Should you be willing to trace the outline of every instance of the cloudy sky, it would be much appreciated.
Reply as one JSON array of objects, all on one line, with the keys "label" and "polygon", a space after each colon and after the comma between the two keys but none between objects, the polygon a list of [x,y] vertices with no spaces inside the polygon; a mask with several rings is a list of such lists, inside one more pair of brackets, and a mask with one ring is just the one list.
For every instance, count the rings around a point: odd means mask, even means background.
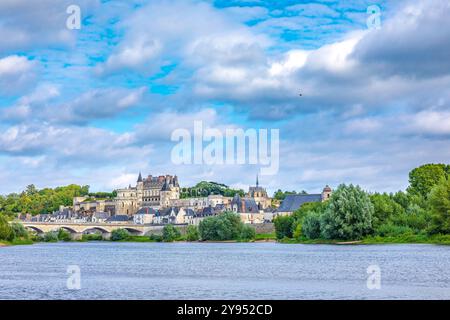
[{"label": "cloudy sky", "polygon": [[[334,187],[343,182],[359,184],[367,190],[394,191],[405,188],[409,171],[420,164],[450,161],[450,3],[446,0],[403,1],[327,0],[320,1],[228,0],[123,1],[77,0],[0,0],[0,193],[18,192],[31,182],[41,188],[75,183],[91,185],[91,190],[108,190],[134,183],[138,173],[158,175],[169,173],[179,175],[181,186],[189,186],[201,180],[217,181],[244,188],[253,183],[259,169],[257,165],[228,166],[174,165],[169,157],[174,144],[170,139],[172,131],[178,128],[191,129],[196,119],[213,128],[274,128],[280,130],[280,169],[278,175],[261,177],[260,182],[271,191],[279,189],[319,191],[326,183]],[[68,30],[66,7],[76,3],[81,9],[82,21],[80,30]],[[374,4],[381,8],[381,28],[377,30],[367,28],[367,7]]]}]

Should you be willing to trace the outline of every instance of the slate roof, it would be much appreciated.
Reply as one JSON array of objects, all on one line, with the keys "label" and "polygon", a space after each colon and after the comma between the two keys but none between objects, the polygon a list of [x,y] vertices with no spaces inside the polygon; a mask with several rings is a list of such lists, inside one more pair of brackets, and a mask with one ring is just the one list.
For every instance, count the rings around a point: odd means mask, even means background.
[{"label": "slate roof", "polygon": [[108,219],[110,216],[110,214],[105,212],[97,212],[93,214],[93,218],[94,217],[98,219]]},{"label": "slate roof", "polygon": [[300,208],[304,203],[317,202],[321,202],[322,200],[322,195],[320,194],[309,194],[305,195],[302,194],[298,195],[287,195],[286,197],[281,204],[277,211],[280,212],[292,212]]},{"label": "slate roof", "polygon": [[146,206],[141,208],[135,213],[138,214],[151,214],[156,215],[157,213],[157,211],[151,207],[148,207]]},{"label": "slate roof", "polygon": [[113,216],[107,219],[106,222],[126,222],[130,220],[130,218],[126,215],[117,215]]}]

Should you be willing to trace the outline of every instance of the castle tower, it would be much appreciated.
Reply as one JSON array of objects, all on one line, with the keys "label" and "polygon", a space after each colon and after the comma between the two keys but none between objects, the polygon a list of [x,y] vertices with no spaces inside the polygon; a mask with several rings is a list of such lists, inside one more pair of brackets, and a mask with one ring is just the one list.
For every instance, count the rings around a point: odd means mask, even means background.
[{"label": "castle tower", "polygon": [[322,195],[322,201],[326,201],[327,200],[331,197],[332,191],[332,190],[327,184],[323,190]]}]

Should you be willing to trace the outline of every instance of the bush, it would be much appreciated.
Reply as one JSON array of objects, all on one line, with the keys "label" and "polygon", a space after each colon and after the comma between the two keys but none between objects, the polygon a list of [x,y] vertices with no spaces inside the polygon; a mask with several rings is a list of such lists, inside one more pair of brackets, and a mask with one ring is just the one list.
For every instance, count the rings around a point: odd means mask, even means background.
[{"label": "bush", "polygon": [[115,229],[117,230],[113,230],[111,234],[111,240],[114,241],[121,241],[128,240],[130,237],[130,233],[125,229]]},{"label": "bush", "polygon": [[450,176],[449,179],[442,179],[431,191],[429,195],[428,202],[432,215],[432,226],[433,224],[432,233],[438,233],[438,232],[446,234],[450,233]]},{"label": "bush", "polygon": [[298,240],[302,237],[303,233],[302,229],[303,229],[302,223],[299,221],[295,221],[293,225],[293,238]]},{"label": "bush", "polygon": [[164,226],[163,230],[162,239],[164,242],[172,242],[178,239],[181,235],[179,230],[174,226],[170,224],[169,224],[165,226]]},{"label": "bush", "polygon": [[308,212],[303,221],[302,229],[303,235],[307,237],[309,239],[316,239],[320,238],[321,234],[321,227],[320,229],[321,221],[321,213],[320,213],[316,211],[312,211]]},{"label": "bush", "polygon": [[101,233],[93,233],[89,234],[83,234],[82,237],[82,241],[102,241],[103,239],[103,237]]},{"label": "bush", "polygon": [[51,231],[44,234],[43,239],[46,242],[57,242],[58,240],[58,232],[54,231]]},{"label": "bush", "polygon": [[10,225],[11,229],[11,237],[10,235],[11,240],[15,239],[16,238],[28,239],[29,237],[29,235],[25,227],[20,223],[13,223]]},{"label": "bush", "polygon": [[244,225],[241,232],[240,239],[245,241],[254,240],[256,236],[256,232],[254,228],[250,226],[246,225]]},{"label": "bush", "polygon": [[60,230],[59,228],[58,235],[58,239],[61,241],[71,241],[71,237],[69,232],[68,231],[63,229],[62,227]]},{"label": "bush", "polygon": [[291,216],[278,216],[273,220],[275,227],[276,235],[277,239],[290,238],[292,238],[292,227],[294,220],[295,219]]},{"label": "bush", "polygon": [[392,237],[399,236],[407,234],[413,234],[413,230],[410,227],[406,226],[401,226],[390,224],[384,224],[380,226],[379,226],[376,231],[376,235],[383,237]]},{"label": "bush", "polygon": [[199,237],[199,232],[197,227],[193,225],[189,225],[187,228],[186,233],[186,240],[189,241],[198,241],[200,236]]},{"label": "bush", "polygon": [[213,217],[209,217],[200,222],[199,227],[199,232],[202,240],[220,241],[231,240],[237,240],[240,238],[242,230],[244,225],[240,219],[239,215],[229,212]]},{"label": "bush", "polygon": [[157,242],[161,242],[162,240],[162,236],[160,235],[155,234],[151,234],[149,237],[149,239]]},{"label": "bush", "polygon": [[12,230],[7,220],[4,216],[0,215],[0,240],[10,240],[11,238]]},{"label": "bush", "polygon": [[432,218],[429,212],[425,209],[416,204],[410,204],[405,212],[391,217],[388,222],[394,225],[407,227],[412,229],[416,232],[427,229],[429,228]]},{"label": "bush", "polygon": [[372,222],[374,210],[373,205],[368,195],[358,186],[348,185],[340,185],[333,194],[325,211],[322,216],[320,227],[321,231],[321,236],[326,239],[335,239],[358,240],[373,232]]}]

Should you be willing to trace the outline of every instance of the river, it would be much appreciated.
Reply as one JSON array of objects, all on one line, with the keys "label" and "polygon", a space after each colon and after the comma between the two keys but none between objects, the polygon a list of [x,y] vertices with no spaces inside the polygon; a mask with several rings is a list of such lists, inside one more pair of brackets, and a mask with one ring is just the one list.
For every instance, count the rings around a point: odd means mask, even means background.
[{"label": "river", "polygon": [[[275,243],[132,243],[91,242],[87,243],[59,243],[4,247],[0,249],[0,299],[309,299],[450,299],[450,247],[434,245],[358,245],[354,246],[281,244]],[[80,271],[80,290],[70,290],[67,286],[67,268],[72,265],[78,266]],[[380,272],[380,289],[367,289],[368,266],[376,266]]]}]

